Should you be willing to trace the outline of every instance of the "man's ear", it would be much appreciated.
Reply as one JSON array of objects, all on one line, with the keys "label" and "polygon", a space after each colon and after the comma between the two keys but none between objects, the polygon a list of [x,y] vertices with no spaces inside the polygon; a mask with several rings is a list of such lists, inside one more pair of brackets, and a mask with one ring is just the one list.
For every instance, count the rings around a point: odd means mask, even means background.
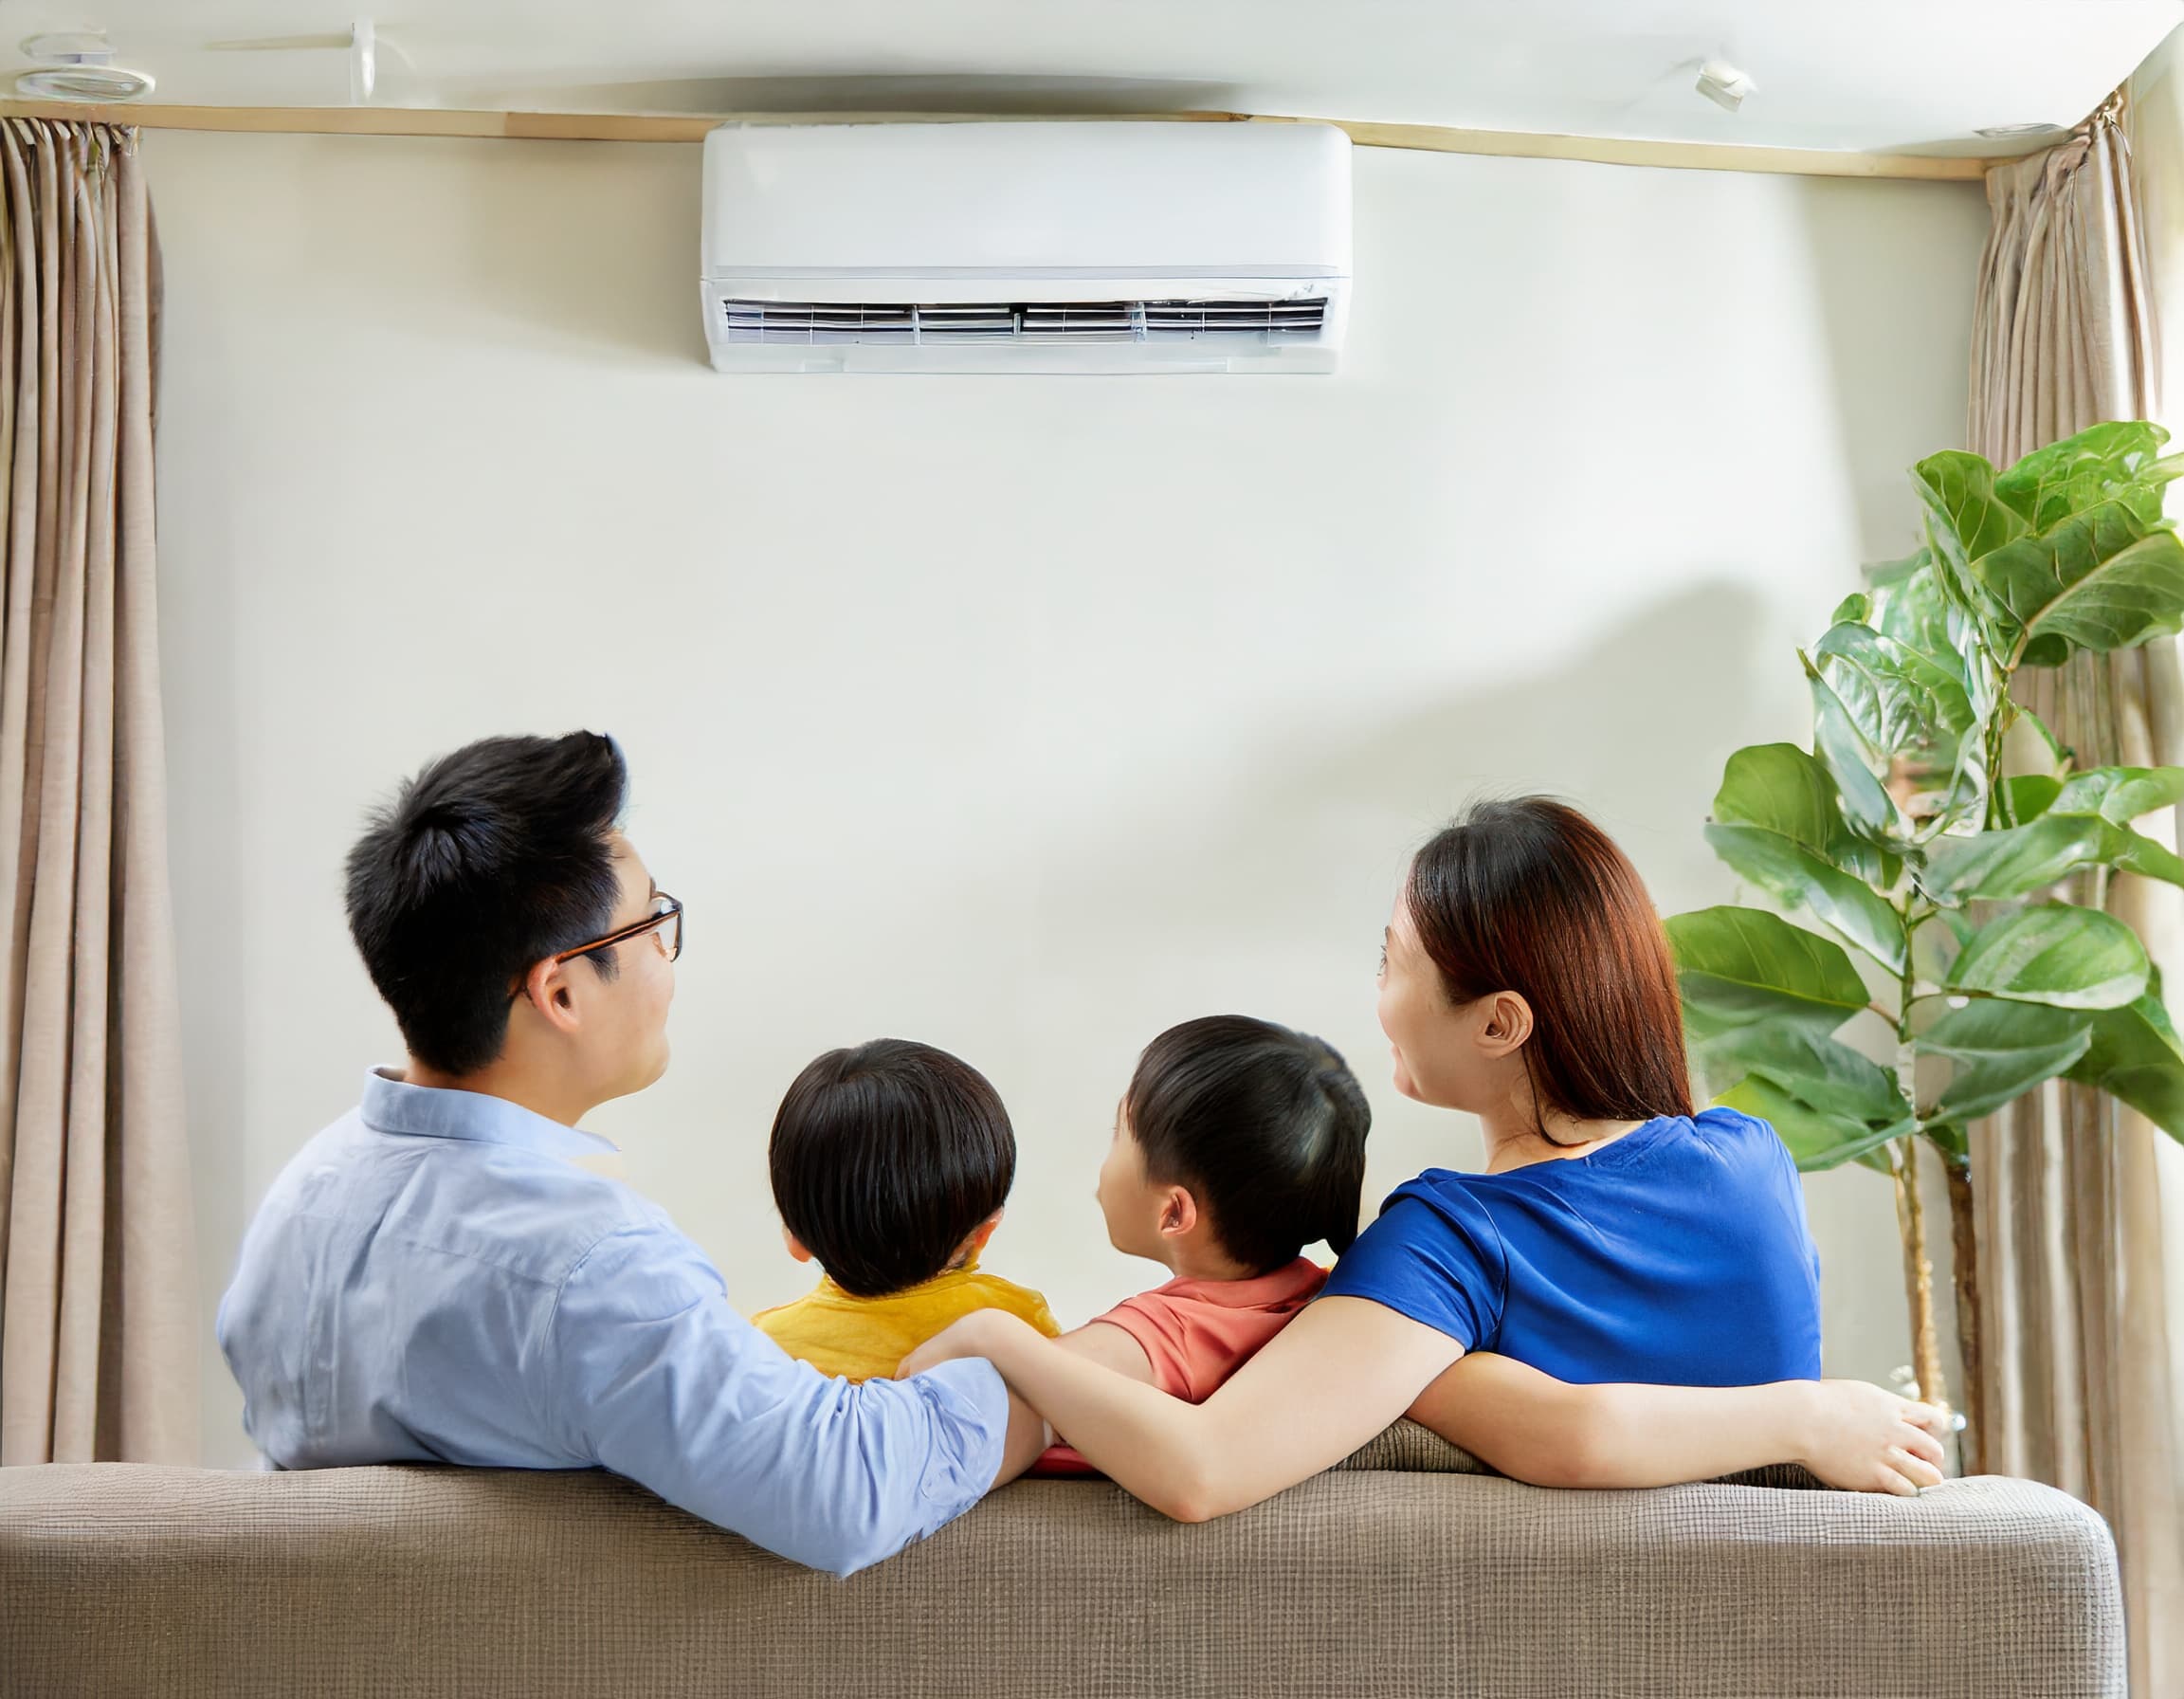
[{"label": "man's ear", "polygon": [[784,1242],[790,1255],[798,1263],[810,1263],[812,1259],[812,1252],[785,1225],[781,1230]]},{"label": "man's ear", "polygon": [[569,970],[573,962],[557,962],[550,959],[543,959],[531,966],[523,980],[521,995],[550,1027],[564,1033],[573,1032],[579,1023]]},{"label": "man's ear", "polygon": [[1199,1211],[1193,1196],[1189,1189],[1177,1184],[1167,1188],[1160,1201],[1158,1230],[1164,1236],[1176,1237],[1190,1233],[1199,1222]]},{"label": "man's ear", "polygon": [[1528,1040],[1534,1030],[1533,1014],[1526,999],[1513,990],[1489,993],[1484,1021],[1480,1030],[1481,1044],[1490,1056],[1497,1058],[1513,1053]]}]

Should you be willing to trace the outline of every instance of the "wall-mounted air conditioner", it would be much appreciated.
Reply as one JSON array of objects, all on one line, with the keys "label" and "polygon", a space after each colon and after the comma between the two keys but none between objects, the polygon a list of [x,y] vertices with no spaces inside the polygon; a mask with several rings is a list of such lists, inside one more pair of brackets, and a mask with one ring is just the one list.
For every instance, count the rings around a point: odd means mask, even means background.
[{"label": "wall-mounted air conditioner", "polygon": [[723,372],[975,372],[979,373],[1327,372],[1335,368],[1346,319],[1351,267],[1350,141],[1335,127],[1232,122],[1056,121],[727,125],[705,141],[701,292],[712,364]]}]

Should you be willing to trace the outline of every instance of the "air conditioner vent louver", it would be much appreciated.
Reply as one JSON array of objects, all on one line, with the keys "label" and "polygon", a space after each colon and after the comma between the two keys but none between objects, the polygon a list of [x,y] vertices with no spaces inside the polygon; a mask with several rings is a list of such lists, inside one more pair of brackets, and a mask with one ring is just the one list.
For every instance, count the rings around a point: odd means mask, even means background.
[{"label": "air conditioner vent louver", "polygon": [[1214,341],[1263,346],[1312,341],[1324,327],[1328,300],[1324,296],[1277,301],[1186,300],[947,303],[820,302],[729,298],[722,301],[725,340],[732,344],[794,344],[926,345],[972,342],[1037,343]]}]

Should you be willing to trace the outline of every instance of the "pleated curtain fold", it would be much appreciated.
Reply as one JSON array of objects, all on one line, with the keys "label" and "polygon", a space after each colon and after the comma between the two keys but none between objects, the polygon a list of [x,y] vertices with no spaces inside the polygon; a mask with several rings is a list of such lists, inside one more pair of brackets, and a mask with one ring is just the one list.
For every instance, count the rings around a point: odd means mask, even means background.
[{"label": "pleated curtain fold", "polygon": [[197,1461],[197,1302],[166,839],[165,767],[158,666],[153,458],[157,260],[135,133],[102,127],[10,119],[0,126],[0,1465],[105,1459]]},{"label": "pleated curtain fold", "polygon": [[[1986,1471],[2036,1477],[2077,1494],[2106,1515],[2119,1539],[2130,1627],[2133,1691],[2147,1695],[2184,1692],[2184,1489],[2174,1399],[2181,1381],[2173,1339],[2184,1315],[2172,1313],[2184,1246],[2184,1150],[2145,1118],[2094,1090],[2054,1081],[1973,1130],[1975,1213],[1983,1320],[1980,1384],[1970,1391],[1975,1461]],[[1968,446],[1998,466],[2100,421],[2159,418],[2155,296],[2120,108],[2113,102],[2068,140],[2041,155],[1993,169],[1986,182],[1993,220],[1976,292]],[[2079,655],[2061,668],[2019,672],[2017,693],[2087,765],[2184,764],[2184,693],[2175,639],[2109,656]],[[2184,892],[2126,875],[2113,882],[2107,907],[2140,932],[2170,987],[2184,985]],[[2175,847],[2174,811],[2142,821],[2139,828]]]}]

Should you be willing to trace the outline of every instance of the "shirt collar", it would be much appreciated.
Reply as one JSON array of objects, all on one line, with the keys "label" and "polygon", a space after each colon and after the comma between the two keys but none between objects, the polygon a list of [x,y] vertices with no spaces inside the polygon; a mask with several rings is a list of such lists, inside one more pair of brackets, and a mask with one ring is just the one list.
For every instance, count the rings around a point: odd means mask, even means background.
[{"label": "shirt collar", "polygon": [[819,1291],[846,1303],[855,1304],[893,1303],[919,1298],[964,1284],[971,1277],[979,1274],[979,1256],[974,1252],[965,1263],[915,1285],[876,1299],[862,1298],[846,1290],[822,1270]]},{"label": "shirt collar", "polygon": [[573,1158],[617,1150],[612,1142],[597,1135],[560,1124],[503,1098],[473,1091],[419,1087],[391,1076],[391,1070],[375,1069],[367,1074],[361,1105],[361,1119],[373,1130],[388,1134],[446,1138],[511,1145],[555,1157]]}]

